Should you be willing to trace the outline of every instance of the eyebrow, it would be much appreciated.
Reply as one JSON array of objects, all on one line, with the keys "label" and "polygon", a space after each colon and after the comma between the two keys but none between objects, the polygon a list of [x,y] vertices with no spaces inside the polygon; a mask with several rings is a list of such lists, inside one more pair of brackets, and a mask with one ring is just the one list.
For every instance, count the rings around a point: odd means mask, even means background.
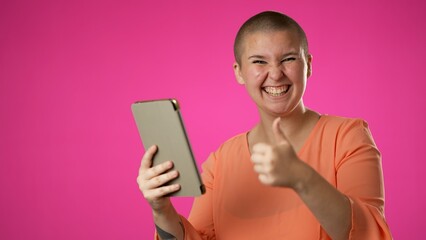
[{"label": "eyebrow", "polygon": [[[290,52],[289,52],[283,55],[282,58],[284,58],[288,56],[295,55],[300,55],[300,52],[292,51]],[[254,58],[258,59],[262,59],[266,58],[264,56],[255,54],[256,55],[252,55],[247,58],[249,59]]]},{"label": "eyebrow", "polygon": [[261,55],[251,55],[253,56],[249,56],[248,59],[255,58],[263,59],[264,57]]}]

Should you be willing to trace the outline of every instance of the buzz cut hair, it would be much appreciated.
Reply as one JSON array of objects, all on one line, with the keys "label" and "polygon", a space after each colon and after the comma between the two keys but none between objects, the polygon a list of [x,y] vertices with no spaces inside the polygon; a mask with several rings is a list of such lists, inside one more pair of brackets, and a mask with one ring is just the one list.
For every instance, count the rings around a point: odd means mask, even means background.
[{"label": "buzz cut hair", "polygon": [[309,53],[308,47],[308,43],[306,35],[304,31],[301,27],[295,20],[284,14],[278,12],[272,11],[266,11],[255,15],[248,19],[240,28],[236,36],[234,44],[234,56],[237,63],[241,65],[241,54],[242,56],[244,42],[246,37],[251,34],[256,32],[279,31],[291,30],[298,34],[301,41],[301,45],[304,51],[305,56]]}]

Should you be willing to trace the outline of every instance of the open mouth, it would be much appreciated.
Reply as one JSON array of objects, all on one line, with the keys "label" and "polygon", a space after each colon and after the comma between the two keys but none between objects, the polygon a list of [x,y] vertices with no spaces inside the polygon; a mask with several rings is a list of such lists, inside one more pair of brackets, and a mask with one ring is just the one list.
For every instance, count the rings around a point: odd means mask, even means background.
[{"label": "open mouth", "polygon": [[269,95],[277,97],[277,96],[281,96],[285,94],[289,91],[290,87],[290,85],[282,85],[284,86],[280,86],[272,87],[273,86],[264,87],[263,90]]}]

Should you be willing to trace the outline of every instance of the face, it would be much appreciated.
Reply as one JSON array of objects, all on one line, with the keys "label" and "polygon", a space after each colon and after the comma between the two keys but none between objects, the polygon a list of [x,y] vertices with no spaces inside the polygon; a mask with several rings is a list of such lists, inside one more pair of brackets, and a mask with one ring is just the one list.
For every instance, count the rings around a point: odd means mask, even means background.
[{"label": "face", "polygon": [[234,71],[238,82],[246,87],[249,94],[256,104],[261,113],[277,116],[285,116],[304,109],[302,98],[306,87],[306,81],[311,73],[311,63],[312,57],[304,52],[298,35],[289,30],[285,31],[259,31],[248,35],[243,43],[243,49],[240,64],[234,62]]}]

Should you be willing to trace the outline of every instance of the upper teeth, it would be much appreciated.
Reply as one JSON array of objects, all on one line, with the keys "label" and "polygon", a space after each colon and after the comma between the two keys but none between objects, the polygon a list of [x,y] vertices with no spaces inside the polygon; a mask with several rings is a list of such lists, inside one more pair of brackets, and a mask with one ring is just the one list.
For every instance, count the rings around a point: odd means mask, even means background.
[{"label": "upper teeth", "polygon": [[274,96],[278,96],[288,91],[289,87],[289,85],[284,85],[286,86],[273,87],[269,86],[264,88],[264,89],[267,93],[272,95]]}]

